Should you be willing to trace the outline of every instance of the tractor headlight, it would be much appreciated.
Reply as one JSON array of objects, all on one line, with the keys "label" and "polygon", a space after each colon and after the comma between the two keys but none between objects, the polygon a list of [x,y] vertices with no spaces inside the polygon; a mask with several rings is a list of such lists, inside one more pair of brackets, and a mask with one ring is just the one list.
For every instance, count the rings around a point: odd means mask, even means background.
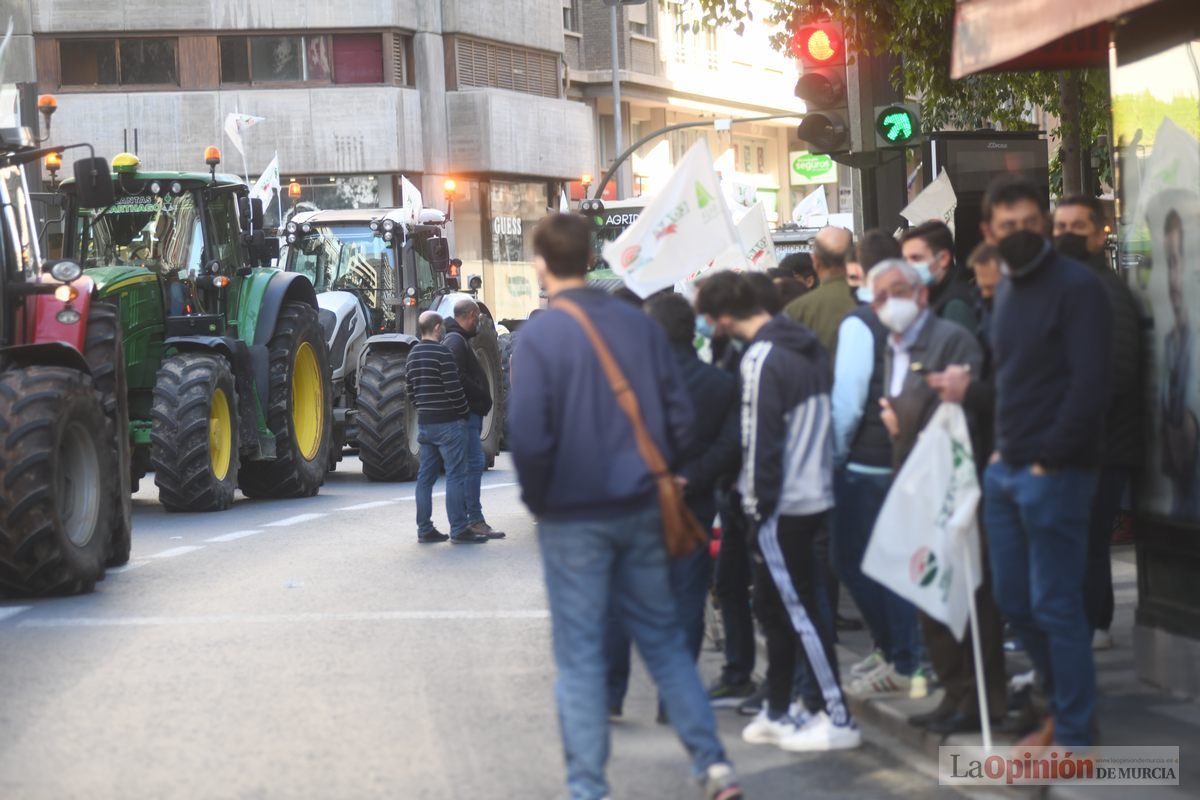
[{"label": "tractor headlight", "polygon": [[56,280],[63,283],[69,283],[78,279],[82,274],[82,268],[78,263],[67,260],[61,260],[52,265],[50,269],[51,276]]},{"label": "tractor headlight", "polygon": [[312,226],[308,223],[304,223],[302,226],[302,230],[305,234],[312,232]]},{"label": "tractor headlight", "polygon": [[383,237],[386,242],[392,242],[394,238],[394,234],[390,231],[384,233]]},{"label": "tractor headlight", "polygon": [[290,244],[295,244],[297,240],[297,236],[294,232],[292,233],[288,233],[287,238],[287,242]]},{"label": "tractor headlight", "polygon": [[151,194],[157,196],[162,194],[163,187],[160,181],[155,180],[150,183],[148,188]]},{"label": "tractor headlight", "polygon": [[170,190],[171,194],[175,196],[179,196],[183,194],[184,188],[181,182],[177,181],[173,181],[170,186]]},{"label": "tractor headlight", "polygon": [[378,219],[374,219],[369,222],[369,227],[372,232],[378,232],[380,229],[380,223]]},{"label": "tractor headlight", "polygon": [[394,220],[390,219],[385,219],[383,222],[383,230],[386,232],[390,232],[394,230],[396,224]]},{"label": "tractor headlight", "polygon": [[73,308],[65,308],[56,313],[56,320],[61,324],[67,325],[79,323],[81,316],[79,311]]},{"label": "tractor headlight", "polygon": [[289,221],[286,226],[287,233],[295,233],[300,229],[297,223],[293,221]]}]

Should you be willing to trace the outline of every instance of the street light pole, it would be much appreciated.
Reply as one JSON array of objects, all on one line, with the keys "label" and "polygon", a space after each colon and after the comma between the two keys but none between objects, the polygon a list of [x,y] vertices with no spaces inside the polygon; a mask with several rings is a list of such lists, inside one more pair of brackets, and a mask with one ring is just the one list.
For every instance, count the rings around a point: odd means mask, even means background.
[{"label": "street light pole", "polygon": [[[612,87],[614,110],[614,153],[620,153],[622,149],[622,129],[620,79],[620,63],[618,47],[619,42],[618,31],[618,10],[619,4],[617,0],[605,0],[609,3],[611,24],[611,37],[610,42],[611,50]],[[617,186],[617,195],[621,198],[625,197],[625,189],[621,173],[619,171],[616,176]]]}]

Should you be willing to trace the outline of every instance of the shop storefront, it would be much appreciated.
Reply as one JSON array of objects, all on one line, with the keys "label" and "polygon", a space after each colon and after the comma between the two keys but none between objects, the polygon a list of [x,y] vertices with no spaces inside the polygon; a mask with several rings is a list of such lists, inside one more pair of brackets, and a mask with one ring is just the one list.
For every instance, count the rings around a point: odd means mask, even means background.
[{"label": "shop storefront", "polygon": [[481,298],[499,320],[527,318],[530,312],[541,305],[540,291],[533,265],[532,235],[534,227],[550,210],[553,185],[545,181],[527,181],[490,178],[477,180],[460,180],[452,215],[454,223],[454,255],[462,260],[463,285],[468,285],[472,275],[482,279]]},{"label": "shop storefront", "polygon": [[[305,211],[387,207],[392,204],[392,175],[354,175],[296,176],[282,175],[281,180],[281,194],[284,223],[295,213]],[[265,211],[266,225],[271,228],[279,224],[279,209],[273,201]],[[298,187],[299,195],[292,195],[288,189],[293,185]]]},{"label": "shop storefront", "polygon": [[985,70],[1047,69],[1109,65],[1121,272],[1141,299],[1145,310],[1146,431],[1144,468],[1133,497],[1137,514],[1138,601],[1134,656],[1140,678],[1185,694],[1200,695],[1200,345],[1200,124],[1200,6],[1193,0],[1092,0],[1066,3],[1049,0],[979,0],[959,6],[956,24],[953,78]]}]

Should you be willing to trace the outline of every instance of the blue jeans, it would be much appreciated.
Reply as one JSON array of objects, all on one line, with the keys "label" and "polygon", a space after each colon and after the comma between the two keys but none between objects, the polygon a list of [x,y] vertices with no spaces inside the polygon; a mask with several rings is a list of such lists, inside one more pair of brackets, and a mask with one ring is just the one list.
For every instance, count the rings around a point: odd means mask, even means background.
[{"label": "blue jeans", "polygon": [[831,549],[834,573],[849,590],[877,647],[900,674],[910,676],[916,667],[919,632],[916,613],[913,605],[862,573],[861,566],[875,523],[891,485],[892,475],[864,473],[842,468],[835,473],[834,489],[836,501],[833,524]]},{"label": "blue jeans", "polygon": [[[689,652],[694,660],[698,657],[704,640],[705,608],[711,583],[712,561],[706,545],[683,557],[670,560],[668,568],[670,587]],[[605,649],[608,661],[607,680],[609,708],[621,708],[627,693],[631,667],[631,640],[614,609],[610,615],[606,636]]]},{"label": "blue jeans", "polygon": [[610,610],[615,612],[637,645],[644,663],[655,681],[672,725],[690,754],[697,776],[714,764],[727,761],[715,731],[714,715],[682,632],[669,584],[667,558],[662,541],[660,514],[657,504],[636,512],[595,520],[541,520],[538,532],[551,615],[555,659],[558,672],[556,696],[567,769],[567,781],[571,800],[598,800],[609,795],[604,772],[609,753],[609,729],[606,704],[605,632]]},{"label": "blue jeans", "polygon": [[482,422],[483,418],[479,415],[471,413],[467,418],[465,508],[467,523],[469,525],[485,521],[481,505],[481,479],[486,466],[486,459],[481,440]]},{"label": "blue jeans", "polygon": [[420,445],[419,466],[415,493],[418,536],[435,530],[432,520],[432,491],[444,463],[446,470],[446,508],[451,535],[461,532],[468,524],[464,508],[464,497],[466,486],[466,450],[467,424],[464,419],[443,423],[418,422],[418,441]]},{"label": "blue jeans", "polygon": [[1041,678],[1055,717],[1055,742],[1064,746],[1077,747],[1090,745],[1096,694],[1091,631],[1084,609],[1084,578],[1087,567],[1090,511],[1097,484],[1097,470],[1070,468],[1052,471],[1042,477],[1033,475],[1029,466],[1016,467],[1001,461],[987,467],[984,482],[985,519],[996,603],[1017,634]]}]

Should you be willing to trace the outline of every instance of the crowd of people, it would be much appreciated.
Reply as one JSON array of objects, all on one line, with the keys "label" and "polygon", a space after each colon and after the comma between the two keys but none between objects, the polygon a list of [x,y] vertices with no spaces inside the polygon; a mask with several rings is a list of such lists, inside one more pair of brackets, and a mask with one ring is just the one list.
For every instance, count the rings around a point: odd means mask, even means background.
[{"label": "crowd of people", "polygon": [[[742,739],[795,752],[849,749],[862,743],[847,696],[898,692],[922,697],[933,684],[943,689],[939,705],[909,722],[942,734],[980,730],[979,682],[994,725],[1006,725],[1005,624],[1033,663],[1049,713],[1016,731],[1022,745],[1090,746],[1096,735],[1092,647],[1106,645],[1113,607],[1108,535],[1140,453],[1138,309],[1105,257],[1104,210],[1092,197],[1060,200],[1052,216],[1035,185],[1008,175],[989,187],[982,209],[983,242],[960,264],[952,231],[940,221],[925,222],[898,236],[825,227],[805,255],[789,256],[771,273],[719,272],[699,282],[690,300],[669,290],[644,300],[628,292],[607,293],[586,283],[592,252],[589,222],[580,215],[552,214],[534,229],[535,265],[550,308],[527,322],[512,357],[508,437],[525,504],[537,518],[558,674],[556,693],[571,798],[605,799],[610,720],[622,716],[633,642],[659,690],[659,721],[675,727],[708,800],[732,800],[743,795],[716,730],[714,708],[734,707],[750,717]],[[969,642],[862,572],[863,557],[893,480],[940,403],[960,404],[967,420],[984,498],[979,510],[985,577],[975,595],[984,674],[978,674]],[[478,419],[491,405],[468,343],[479,308],[464,300],[450,322],[425,313],[407,374],[420,422],[419,540],[444,540],[430,522],[429,488],[444,463],[452,541],[480,542],[494,536],[479,507]],[[720,532],[715,564],[706,546],[668,557],[678,520],[665,520],[667,467],[699,527]],[[843,586],[876,647],[843,675],[835,653]],[[707,689],[696,668],[710,588],[724,618],[725,664]],[[765,684],[755,685],[756,624],[766,642]],[[711,364],[697,354],[701,341],[711,342]]]}]

